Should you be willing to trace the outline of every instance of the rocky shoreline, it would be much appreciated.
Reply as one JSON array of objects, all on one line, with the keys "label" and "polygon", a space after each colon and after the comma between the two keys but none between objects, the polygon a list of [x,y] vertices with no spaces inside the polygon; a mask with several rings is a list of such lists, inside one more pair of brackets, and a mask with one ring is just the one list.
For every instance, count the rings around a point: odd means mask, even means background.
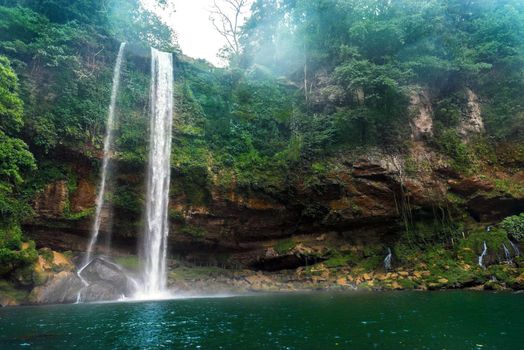
[{"label": "rocky shoreline", "polygon": [[[524,262],[519,258],[511,264],[494,264],[483,268],[462,263],[458,266],[464,274],[457,273],[454,267],[449,266],[438,272],[420,264],[418,269],[399,267],[387,272],[383,270],[367,271],[347,267],[331,268],[322,263],[318,263],[311,266],[273,272],[244,269],[229,269],[210,266],[206,267],[188,266],[172,261],[172,267],[168,274],[168,288],[173,295],[190,296],[209,296],[254,293],[264,293],[326,291],[340,292],[357,291],[393,291],[412,290],[423,291],[457,289],[500,291],[507,290],[524,290]],[[24,288],[6,288],[6,280],[0,284],[0,306],[60,304],[76,302],[79,291],[84,288],[71,258],[66,254],[50,251],[53,257],[50,261],[40,256],[30,276],[37,282],[35,286],[28,285]],[[129,291],[123,271],[116,269],[102,259],[95,259],[95,263],[87,270],[91,285],[83,292],[86,297],[85,302],[105,300],[118,300]],[[126,270],[132,276],[134,271]]]}]

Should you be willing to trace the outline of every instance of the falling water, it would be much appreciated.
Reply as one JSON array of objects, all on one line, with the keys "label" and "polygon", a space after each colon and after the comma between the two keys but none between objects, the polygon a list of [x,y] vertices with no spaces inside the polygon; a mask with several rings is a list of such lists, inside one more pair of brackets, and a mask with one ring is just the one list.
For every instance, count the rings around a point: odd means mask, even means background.
[{"label": "falling water", "polygon": [[152,48],[151,80],[150,99],[151,106],[150,143],[146,200],[146,222],[143,251],[144,257],[143,282],[143,297],[159,297],[165,294],[166,278],[166,254],[168,230],[168,210],[170,175],[171,136],[173,109],[173,67],[172,54],[159,51]]},{"label": "falling water", "polygon": [[108,174],[108,167],[110,155],[110,147],[112,143],[116,99],[119,87],[121,67],[125,45],[127,45],[121,42],[114,69],[110,104],[109,106],[107,123],[106,128],[106,133],[104,139],[103,158],[100,183],[96,201],[95,219],[91,231],[91,236],[83,262],[81,270],[90,262],[92,253],[98,237],[101,223],[101,211],[104,204],[104,199]]},{"label": "falling water", "polygon": [[506,245],[503,243],[502,245],[505,256],[505,262],[509,264],[513,263],[512,262],[511,254]]},{"label": "falling water", "polygon": [[520,251],[517,245],[515,244],[511,241],[510,242],[510,243],[515,253],[515,256],[518,257],[520,256]]},{"label": "falling water", "polygon": [[82,299],[82,295],[83,289],[89,285],[86,280],[82,277],[81,273],[86,267],[90,263],[93,250],[98,238],[101,221],[101,212],[104,202],[110,153],[110,148],[112,141],[114,122],[114,116],[116,103],[116,99],[119,87],[122,60],[126,43],[121,43],[119,49],[114,69],[113,75],[112,88],[105,135],[104,139],[103,158],[100,183],[96,200],[95,219],[91,231],[91,237],[82,264],[77,273],[84,287],[78,292],[76,302],[79,303]]},{"label": "falling water", "polygon": [[483,265],[483,260],[485,256],[487,253],[487,246],[485,240],[483,243],[483,250],[481,254],[478,258],[478,263],[481,268],[485,268],[484,263]]},{"label": "falling water", "polygon": [[391,261],[392,259],[392,253],[390,248],[388,248],[388,255],[385,257],[384,262],[384,267],[386,271],[388,271],[392,269]]}]

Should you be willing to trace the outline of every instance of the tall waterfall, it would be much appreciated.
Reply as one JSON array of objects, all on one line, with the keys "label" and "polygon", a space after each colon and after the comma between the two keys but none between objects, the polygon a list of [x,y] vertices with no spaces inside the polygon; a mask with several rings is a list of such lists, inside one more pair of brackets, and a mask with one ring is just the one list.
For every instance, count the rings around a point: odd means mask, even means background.
[{"label": "tall waterfall", "polygon": [[146,197],[145,230],[143,252],[144,263],[143,274],[143,295],[148,298],[162,295],[166,286],[166,254],[168,230],[168,212],[170,176],[171,135],[173,112],[173,65],[172,54],[159,51],[152,47],[151,80],[150,97],[151,111],[150,134],[150,145]]},{"label": "tall waterfall", "polygon": [[91,260],[93,250],[98,238],[101,222],[101,212],[103,207],[108,175],[108,169],[110,154],[110,149],[113,137],[114,119],[117,94],[119,89],[121,68],[124,51],[126,43],[121,43],[114,68],[112,86],[111,97],[108,114],[105,137],[104,138],[103,159],[101,171],[101,177],[96,201],[95,218],[91,231],[91,237],[88,245],[86,254],[83,260],[81,269],[88,265]]}]

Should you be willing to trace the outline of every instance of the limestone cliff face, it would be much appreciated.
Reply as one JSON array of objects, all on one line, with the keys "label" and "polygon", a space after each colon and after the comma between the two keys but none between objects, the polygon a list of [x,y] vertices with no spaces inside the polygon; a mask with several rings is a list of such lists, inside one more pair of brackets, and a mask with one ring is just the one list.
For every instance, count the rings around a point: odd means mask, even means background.
[{"label": "limestone cliff face", "polygon": [[34,201],[33,206],[38,217],[47,218],[59,218],[63,216],[69,194],[66,182],[62,180],[47,184],[44,188],[42,192],[38,194]]},{"label": "limestone cliff face", "polygon": [[[173,252],[196,258],[210,253],[236,255],[240,262],[248,265],[267,254],[267,248],[277,240],[306,234],[320,236],[324,233],[336,233],[346,238],[348,242],[359,244],[393,239],[400,228],[402,215],[408,209],[412,215],[428,215],[436,206],[449,207],[448,196],[453,194],[463,199],[463,206],[472,219],[489,223],[524,210],[524,198],[499,192],[493,181],[484,180],[482,176],[463,177],[452,172],[447,168],[436,168],[428,174],[412,175],[405,174],[405,165],[390,157],[377,155],[355,160],[338,158],[338,169],[321,177],[320,182],[311,187],[298,182],[284,192],[270,193],[263,190],[228,189],[212,188],[209,204],[196,206],[185,202],[183,197],[171,197],[171,211],[178,215],[171,218],[171,248]],[[26,224],[26,229],[40,246],[49,246],[56,249],[84,251],[92,219],[88,217],[78,220],[60,216],[67,200],[61,184],[53,184],[45,188],[44,194],[58,192],[62,195],[47,196],[47,206],[43,200],[35,201],[36,219]],[[113,247],[119,250],[135,252],[137,239],[142,233],[139,216],[116,210],[113,222]],[[511,176],[504,173],[497,174],[500,178],[523,181],[524,171]],[[92,186],[78,186],[75,193],[69,194],[71,198],[85,197],[82,191]],[[87,207],[94,205],[94,199]]]}]

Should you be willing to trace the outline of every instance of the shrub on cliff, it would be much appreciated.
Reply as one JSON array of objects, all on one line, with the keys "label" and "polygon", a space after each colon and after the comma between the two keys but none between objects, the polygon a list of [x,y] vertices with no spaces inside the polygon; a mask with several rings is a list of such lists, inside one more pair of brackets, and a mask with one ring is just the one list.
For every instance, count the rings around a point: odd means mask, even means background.
[{"label": "shrub on cliff", "polygon": [[502,228],[504,228],[512,238],[519,242],[524,241],[524,212],[519,215],[511,216],[504,219],[501,223]]}]

